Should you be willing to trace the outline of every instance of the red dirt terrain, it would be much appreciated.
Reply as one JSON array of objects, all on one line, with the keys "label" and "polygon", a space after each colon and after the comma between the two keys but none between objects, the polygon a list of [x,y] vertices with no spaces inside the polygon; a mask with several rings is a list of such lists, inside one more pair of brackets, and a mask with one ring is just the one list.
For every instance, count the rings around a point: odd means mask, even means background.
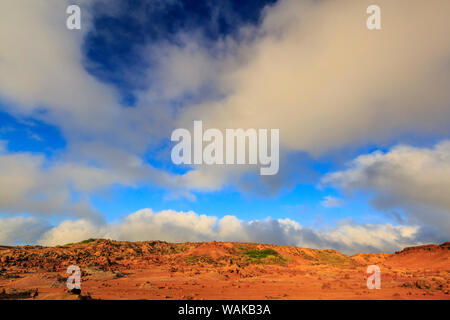
[{"label": "red dirt terrain", "polygon": [[[140,242],[123,242],[99,239],[90,239],[80,243],[54,247],[29,246],[13,247],[0,247],[0,299],[197,299],[383,299],[441,299],[450,300],[450,241],[440,245],[427,245],[407,248],[393,254],[357,254],[349,257],[334,250],[319,250],[294,247],[243,243],[210,242],[206,243],[179,243],[175,244],[158,241]],[[69,264],[81,267],[81,293],[75,294],[69,292],[66,286],[68,275],[66,271]],[[369,275],[365,273],[368,265],[379,265],[381,272],[381,289],[368,290],[366,282]]]}]

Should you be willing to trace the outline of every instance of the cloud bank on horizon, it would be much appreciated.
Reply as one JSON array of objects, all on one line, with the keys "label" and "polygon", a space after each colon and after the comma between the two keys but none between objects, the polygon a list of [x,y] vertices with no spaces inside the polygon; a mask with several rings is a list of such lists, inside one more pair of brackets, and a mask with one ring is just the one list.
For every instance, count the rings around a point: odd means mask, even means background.
[{"label": "cloud bank on horizon", "polygon": [[[65,29],[66,8],[72,1],[3,0],[0,5],[0,244],[38,243],[48,245],[62,244],[94,237],[108,237],[123,240],[205,241],[212,240],[261,242],[337,249],[347,253],[397,250],[408,245],[448,241],[450,231],[450,82],[449,1],[439,0],[430,5],[423,1],[377,1],[382,10],[382,30],[370,31],[365,28],[367,1],[342,1],[282,0],[243,4],[238,1],[205,1],[194,6],[188,0],[119,2],[77,0],[82,9],[82,30],[76,31]],[[191,128],[193,120],[200,120],[209,128],[280,128],[280,172],[275,176],[261,177],[256,166],[174,166],[170,159],[170,133],[176,128]],[[313,223],[297,212],[241,214],[262,207],[271,200],[272,209],[302,205],[322,211]],[[108,210],[114,205],[123,209],[115,215]],[[140,201],[133,203],[117,193]]]},{"label": "cloud bank on horizon", "polygon": [[348,220],[331,229],[322,231],[302,226],[289,218],[276,220],[270,218],[263,220],[243,221],[234,216],[225,216],[220,219],[216,217],[197,214],[193,212],[177,212],[170,210],[159,212],[154,212],[150,209],[144,209],[131,214],[119,223],[110,223],[97,225],[85,219],[73,220],[67,220],[52,228],[44,221],[34,218],[15,217],[0,220],[0,225],[5,232],[0,233],[0,239],[1,243],[31,241],[38,244],[51,246],[76,242],[93,237],[132,241],[160,240],[174,242],[225,241],[269,243],[302,247],[325,248],[334,248],[344,253],[351,254],[358,252],[391,252],[417,243],[418,228],[413,226],[394,226],[390,224],[380,225],[357,225]]}]

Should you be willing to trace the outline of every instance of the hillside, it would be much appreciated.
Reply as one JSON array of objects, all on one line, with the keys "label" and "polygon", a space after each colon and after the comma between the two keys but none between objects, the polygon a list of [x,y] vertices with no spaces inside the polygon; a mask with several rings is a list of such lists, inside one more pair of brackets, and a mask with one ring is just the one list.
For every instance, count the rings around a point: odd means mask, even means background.
[{"label": "hillside", "polygon": [[[16,247],[0,246],[0,299],[159,299],[449,299],[450,275],[450,243],[407,248],[393,254],[358,254],[348,257],[334,250],[322,250],[293,247],[247,243],[211,242],[197,243],[169,243],[158,241],[134,242],[123,242],[100,239],[90,239],[79,243],[55,247],[28,246]],[[81,295],[69,293],[66,287],[68,265],[77,265],[82,269]],[[378,265],[381,270],[382,288],[378,290],[368,290],[366,268],[372,264]]]}]

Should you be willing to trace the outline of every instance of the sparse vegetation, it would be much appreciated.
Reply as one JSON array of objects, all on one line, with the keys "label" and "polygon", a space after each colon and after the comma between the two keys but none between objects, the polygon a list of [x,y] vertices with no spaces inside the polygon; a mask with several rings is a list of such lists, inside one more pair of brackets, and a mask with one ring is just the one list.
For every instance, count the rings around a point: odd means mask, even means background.
[{"label": "sparse vegetation", "polygon": [[199,263],[214,264],[215,262],[215,260],[211,257],[207,255],[202,255],[200,256],[188,256],[184,258],[184,262],[189,263]]},{"label": "sparse vegetation", "polygon": [[89,238],[89,239],[81,241],[82,244],[86,244],[89,243],[94,242],[97,240],[93,238]]},{"label": "sparse vegetation", "polygon": [[261,250],[253,249],[245,252],[243,253],[248,256],[247,257],[246,262],[252,264],[286,264],[287,260],[281,256],[278,252],[272,249],[265,249]]},{"label": "sparse vegetation", "polygon": [[279,253],[276,251],[272,249],[266,249],[262,250],[250,250],[244,253],[247,255],[251,258],[257,259],[261,260],[260,259],[266,258],[270,256],[279,256]]},{"label": "sparse vegetation", "polygon": [[[447,263],[448,253],[446,245],[436,249],[432,260],[426,262],[422,252],[408,251],[409,258],[404,263],[397,254],[381,254],[348,256],[331,249],[307,249],[250,243],[169,243],[157,241],[130,242],[95,238],[75,243],[61,248],[32,246],[0,247],[0,299],[47,299],[47,289],[41,294],[31,290],[30,284],[51,290],[51,297],[65,299],[91,299],[86,291],[73,295],[66,290],[66,283],[69,276],[66,272],[67,265],[75,264],[80,266],[82,273],[83,289],[92,288],[93,298],[124,298],[124,294],[130,294],[134,298],[157,299],[170,297],[174,299],[207,299],[217,290],[227,299],[239,298],[266,297],[272,299],[286,299],[304,298],[303,287],[313,298],[341,298],[353,291],[355,295],[347,296],[356,299],[371,297],[372,292],[366,290],[364,278],[366,257],[382,266],[385,275],[384,286],[386,294],[380,297],[391,299],[400,299],[425,296],[434,299],[447,299],[449,294]],[[383,264],[385,257],[391,257],[391,262],[399,263],[400,267]],[[303,286],[296,286],[297,281]]]},{"label": "sparse vegetation", "polygon": [[316,259],[317,257],[319,263],[322,264],[326,264],[336,266],[343,266],[350,265],[351,261],[345,257],[332,252],[322,251],[317,251],[316,254]]},{"label": "sparse vegetation", "polygon": [[196,263],[198,261],[198,257],[196,256],[189,256],[184,258],[184,262],[189,263]]}]

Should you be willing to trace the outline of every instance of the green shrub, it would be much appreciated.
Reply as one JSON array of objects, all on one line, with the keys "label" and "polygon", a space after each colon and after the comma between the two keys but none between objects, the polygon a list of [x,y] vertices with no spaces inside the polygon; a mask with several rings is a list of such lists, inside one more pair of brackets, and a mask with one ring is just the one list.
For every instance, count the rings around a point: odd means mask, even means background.
[{"label": "green shrub", "polygon": [[95,241],[95,239],[91,238],[89,238],[89,239],[81,241],[82,244],[85,244],[90,243]]},{"label": "green shrub", "polygon": [[319,263],[324,264],[326,264],[336,266],[342,266],[351,265],[352,261],[346,257],[338,255],[338,254],[332,252],[322,251],[317,251],[316,253],[316,257]]},{"label": "green shrub", "polygon": [[184,258],[184,262],[189,263],[196,263],[198,261],[198,257],[196,256],[189,256]]},{"label": "green shrub", "polygon": [[261,250],[250,250],[244,253],[245,254],[251,258],[260,260],[266,258],[270,256],[279,256],[279,253],[276,251],[272,249],[265,249]]}]

